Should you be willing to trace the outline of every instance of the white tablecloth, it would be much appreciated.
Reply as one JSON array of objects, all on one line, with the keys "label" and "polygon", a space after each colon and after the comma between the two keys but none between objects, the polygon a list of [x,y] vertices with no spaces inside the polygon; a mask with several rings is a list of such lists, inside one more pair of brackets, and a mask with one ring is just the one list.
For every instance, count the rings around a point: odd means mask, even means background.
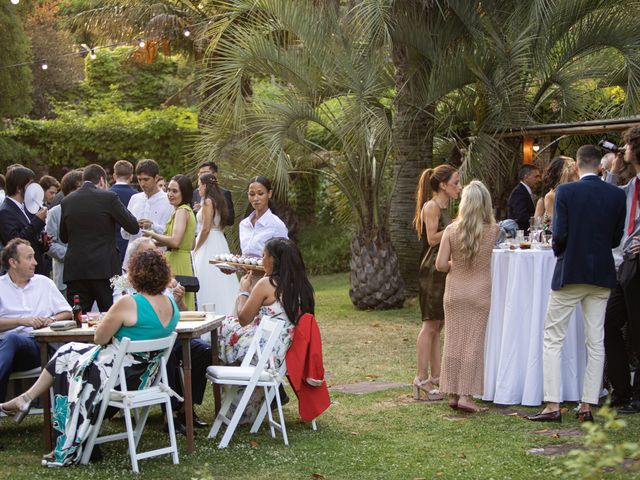
[{"label": "white tablecloth", "polygon": [[[492,258],[492,297],[485,344],[484,400],[506,405],[520,404],[531,406],[540,405],[543,401],[543,372],[542,359],[544,322],[555,262],[555,258],[552,251],[529,250],[517,251],[494,250]],[[580,400],[586,359],[581,309],[579,305],[571,319],[562,351],[562,398],[566,401]]]}]

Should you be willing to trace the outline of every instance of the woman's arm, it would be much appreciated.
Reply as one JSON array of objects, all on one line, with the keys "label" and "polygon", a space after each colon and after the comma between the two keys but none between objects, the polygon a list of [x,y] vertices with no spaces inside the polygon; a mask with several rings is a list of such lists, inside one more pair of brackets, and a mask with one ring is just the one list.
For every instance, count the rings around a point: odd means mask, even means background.
[{"label": "woman's arm", "polygon": [[546,195],[545,198],[541,198],[537,200],[535,209],[534,216],[539,217],[540,217],[545,213]]},{"label": "woman's arm", "polygon": [[[250,272],[241,279],[237,303],[238,321],[243,327],[250,324],[258,313],[261,306],[265,304],[268,298],[274,294],[274,288],[269,282],[269,277],[264,277],[258,281],[251,290],[251,286],[252,272]],[[245,293],[249,293],[248,297]]]},{"label": "woman's arm", "polygon": [[440,209],[435,201],[431,200],[425,204],[422,210],[422,218],[426,228],[427,241],[430,246],[437,246],[441,241],[443,235],[442,231],[438,232],[438,226],[440,214]]},{"label": "woman's arm", "polygon": [[187,227],[189,213],[186,209],[180,208],[176,210],[176,211],[171,235],[167,235],[159,234],[151,230],[144,230],[142,235],[152,238],[161,246],[177,249],[180,245]]},{"label": "woman's arm", "polygon": [[546,212],[549,217],[552,217],[553,213],[554,204],[555,192],[552,190],[545,195],[544,200],[544,204],[545,214]]},{"label": "woman's arm", "polygon": [[137,320],[137,313],[135,300],[129,295],[125,295],[116,301],[105,315],[98,325],[94,337],[94,343],[101,345],[105,345],[109,343],[116,332],[125,324],[134,324]]},{"label": "woman's arm", "polygon": [[449,241],[450,230],[448,226],[444,231],[435,263],[436,268],[438,271],[446,273],[450,271],[451,265],[450,260],[451,252],[450,239]]},{"label": "woman's arm", "polygon": [[196,243],[194,248],[194,252],[198,250],[206,241],[208,237],[211,226],[214,213],[212,200],[206,197],[202,203],[202,216],[203,222],[202,227],[196,240]]}]

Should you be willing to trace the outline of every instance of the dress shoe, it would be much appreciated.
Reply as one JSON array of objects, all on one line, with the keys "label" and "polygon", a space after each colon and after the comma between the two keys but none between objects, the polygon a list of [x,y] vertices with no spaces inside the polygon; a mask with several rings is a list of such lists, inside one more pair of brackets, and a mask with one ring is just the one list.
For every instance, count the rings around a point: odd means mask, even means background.
[{"label": "dress shoe", "polygon": [[615,392],[611,394],[610,401],[610,406],[615,407],[620,407],[627,406],[630,402],[630,398],[628,397],[622,397],[618,395]]},{"label": "dress shoe", "polygon": [[576,413],[576,417],[580,423],[587,422],[593,422],[594,420],[592,413],[589,409],[588,411],[578,412]]},{"label": "dress shoe", "polygon": [[208,423],[199,418],[194,409],[193,414],[193,424],[195,428],[204,428],[208,426]]},{"label": "dress shoe", "polygon": [[[186,426],[184,422],[184,417],[178,416],[174,416],[173,421],[174,425],[174,429],[177,434],[180,434],[186,436]],[[165,422],[164,427],[165,432],[169,432],[168,426],[167,422],[166,424]]]},{"label": "dress shoe", "polygon": [[541,412],[537,414],[527,416],[526,418],[531,421],[538,422],[553,422],[560,423],[562,420],[560,409],[556,411],[550,412],[545,413]]},{"label": "dress shoe", "polygon": [[617,409],[617,413],[620,414],[631,414],[640,413],[640,400],[633,400],[628,404],[622,407]]},{"label": "dress shoe", "polygon": [[20,396],[19,399],[23,403],[15,410],[11,410],[6,408],[6,403],[0,405],[0,411],[8,416],[13,416],[15,423],[21,423],[29,412],[31,408],[32,400],[26,393]]}]

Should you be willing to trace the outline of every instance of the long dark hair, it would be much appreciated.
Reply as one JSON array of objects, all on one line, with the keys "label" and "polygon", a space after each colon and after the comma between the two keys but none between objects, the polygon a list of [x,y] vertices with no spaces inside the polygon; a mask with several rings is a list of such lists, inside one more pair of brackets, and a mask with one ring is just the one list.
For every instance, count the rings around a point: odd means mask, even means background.
[{"label": "long dark hair", "polygon": [[205,173],[199,176],[199,180],[205,187],[205,191],[204,198],[208,198],[212,201],[213,207],[213,216],[214,218],[217,211],[220,215],[220,227],[223,228],[227,225],[227,203],[224,195],[218,185],[216,177],[210,173]]},{"label": "long dark hair", "polygon": [[191,181],[186,175],[178,174],[171,178],[171,181],[174,181],[178,184],[182,199],[181,200],[180,205],[187,205],[191,207],[192,205],[193,187]]},{"label": "long dark hair", "polygon": [[416,190],[416,202],[414,218],[413,222],[419,239],[422,238],[424,228],[422,216],[422,207],[440,190],[440,183],[447,183],[457,170],[449,164],[442,164],[434,168],[425,169],[420,176]]},{"label": "long dark hair", "polygon": [[[266,188],[268,192],[272,192],[272,188],[271,181],[267,177],[261,176],[255,176],[248,180],[247,187],[247,192],[249,187],[253,183],[259,183]],[[269,198],[268,203],[268,207],[274,215],[277,215],[276,205],[272,198]],[[249,204],[245,213],[245,218],[249,216],[253,212],[253,208],[251,204]]]},{"label": "long dark hair", "polygon": [[543,185],[543,193],[545,194],[556,187],[560,181],[563,171],[565,167],[565,158],[561,157],[557,157],[552,160],[548,164],[543,173],[542,179]]},{"label": "long dark hair", "polygon": [[280,237],[276,237],[267,241],[264,248],[273,259],[273,271],[268,281],[275,287],[275,296],[282,304],[285,312],[292,323],[297,324],[299,318],[306,313],[314,314],[315,305],[313,288],[308,279],[302,257],[296,245],[291,240]]}]

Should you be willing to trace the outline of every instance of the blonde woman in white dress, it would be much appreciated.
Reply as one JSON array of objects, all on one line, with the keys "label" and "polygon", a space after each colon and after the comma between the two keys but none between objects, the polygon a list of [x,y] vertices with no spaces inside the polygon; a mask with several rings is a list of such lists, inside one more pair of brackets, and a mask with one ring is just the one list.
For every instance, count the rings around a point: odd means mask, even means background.
[{"label": "blonde woman in white dress", "polygon": [[200,289],[197,293],[197,302],[200,309],[207,304],[215,304],[215,310],[217,314],[230,315],[234,313],[236,296],[239,288],[239,282],[236,275],[226,275],[209,262],[215,255],[230,252],[223,230],[227,223],[226,215],[227,211],[226,201],[214,175],[210,173],[205,173],[199,177],[198,190],[202,199],[201,208],[198,212],[196,217],[199,227],[199,231],[193,252],[193,263],[195,274],[199,278]]}]

